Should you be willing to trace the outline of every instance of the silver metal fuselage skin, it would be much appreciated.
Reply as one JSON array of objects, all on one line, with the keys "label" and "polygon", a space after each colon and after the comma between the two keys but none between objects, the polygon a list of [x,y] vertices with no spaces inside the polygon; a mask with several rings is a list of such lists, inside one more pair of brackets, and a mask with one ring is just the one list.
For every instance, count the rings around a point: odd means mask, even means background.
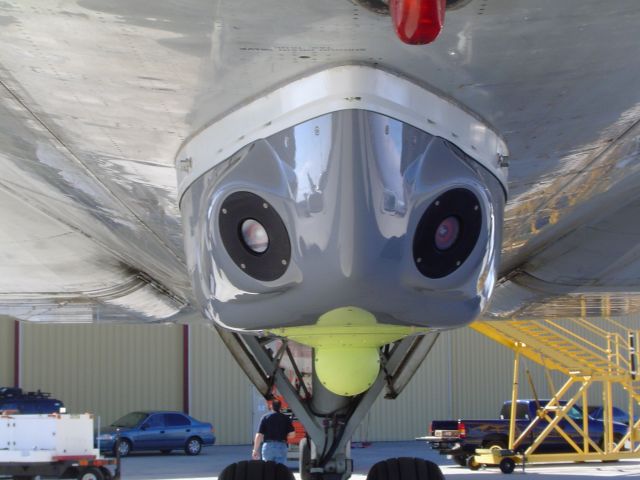
[{"label": "silver metal fuselage skin", "polygon": [[178,152],[191,138],[245,104],[312,73],[343,65],[367,65],[393,72],[447,98],[492,127],[509,147],[509,195],[504,214],[500,279],[487,313],[495,318],[581,315],[587,298],[586,314],[599,316],[605,303],[618,314],[640,309],[640,224],[631,220],[640,216],[640,88],[639,3],[635,0],[511,0],[473,1],[447,13],[444,29],[434,44],[419,47],[404,45],[395,37],[390,17],[373,13],[347,0],[237,0],[172,2],[84,0],[74,1],[5,0],[0,9],[0,313],[31,321],[63,322],[198,321],[187,264],[175,164]]},{"label": "silver metal fuselage skin", "polygon": [[[498,180],[449,142],[384,115],[361,110],[345,110],[314,118],[249,145],[196,180],[184,193],[181,204],[188,250],[187,260],[197,299],[208,317],[228,328],[256,330],[316,323],[319,316],[333,309],[347,306],[358,307],[375,314],[377,322],[449,329],[472,321],[484,310],[493,288],[500,249],[504,192]],[[223,201],[234,192],[250,192],[264,198],[284,220],[292,248],[291,260],[282,277],[272,281],[258,281],[233,262],[221,239],[219,221]],[[482,229],[471,253],[454,272],[441,278],[428,278],[417,269],[413,253],[414,232],[424,212],[440,195],[454,188],[466,188],[477,196],[482,214]]]}]

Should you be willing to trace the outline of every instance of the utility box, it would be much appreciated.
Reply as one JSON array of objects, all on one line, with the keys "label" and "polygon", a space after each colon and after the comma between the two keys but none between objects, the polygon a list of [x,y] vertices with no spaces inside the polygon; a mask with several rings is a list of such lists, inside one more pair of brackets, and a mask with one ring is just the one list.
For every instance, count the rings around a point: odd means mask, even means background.
[{"label": "utility box", "polygon": [[32,461],[52,461],[61,457],[98,457],[99,453],[94,447],[93,416],[89,414],[52,414],[12,415],[0,415],[0,461],[24,461],[28,459]]}]

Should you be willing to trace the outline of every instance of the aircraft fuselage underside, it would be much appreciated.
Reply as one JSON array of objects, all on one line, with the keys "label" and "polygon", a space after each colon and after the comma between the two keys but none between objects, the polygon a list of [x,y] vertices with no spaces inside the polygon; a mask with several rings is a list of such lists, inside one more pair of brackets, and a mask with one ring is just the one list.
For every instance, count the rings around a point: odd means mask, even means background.
[{"label": "aircraft fuselage underside", "polygon": [[[268,397],[275,386],[304,425],[308,438],[301,451],[303,477],[347,479],[350,475],[349,439],[386,383],[389,397],[399,393],[432,346],[439,330],[467,325],[485,310],[496,280],[506,186],[506,146],[491,128],[455,104],[396,75],[366,66],[343,66],[314,74],[286,85],[218,120],[188,141],[178,154],[177,162],[187,261],[198,303],[206,316],[216,324],[232,352],[262,394]],[[279,366],[286,353],[294,367],[296,363],[287,346],[292,341],[313,349],[309,386],[295,366],[295,388]],[[277,352],[266,346],[274,337],[283,341]]]}]

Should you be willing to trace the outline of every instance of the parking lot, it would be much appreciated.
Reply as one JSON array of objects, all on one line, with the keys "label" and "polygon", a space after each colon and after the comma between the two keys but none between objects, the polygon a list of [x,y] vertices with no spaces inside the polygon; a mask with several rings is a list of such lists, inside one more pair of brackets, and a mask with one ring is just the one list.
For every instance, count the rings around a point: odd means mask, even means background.
[{"label": "parking lot", "polygon": [[[171,479],[176,480],[214,480],[225,466],[233,462],[250,459],[250,444],[237,446],[216,446],[203,449],[202,454],[194,458],[177,452],[170,455],[152,454],[134,454],[122,460],[123,479],[131,480]],[[450,480],[470,480],[475,476],[482,480],[505,479],[504,475],[496,468],[487,468],[474,472],[455,465],[444,457],[438,455],[429,449],[424,443],[416,441],[406,442],[376,442],[365,448],[352,448],[355,473],[352,478],[356,480],[365,480],[368,469],[375,463],[386,458],[404,456],[425,458],[439,464],[446,478]],[[594,477],[640,478],[640,461],[622,461],[615,463],[605,463],[538,465],[527,466],[524,473],[519,465],[512,476],[521,480],[575,480]],[[290,462],[289,466],[295,473],[297,469],[296,462]]]}]

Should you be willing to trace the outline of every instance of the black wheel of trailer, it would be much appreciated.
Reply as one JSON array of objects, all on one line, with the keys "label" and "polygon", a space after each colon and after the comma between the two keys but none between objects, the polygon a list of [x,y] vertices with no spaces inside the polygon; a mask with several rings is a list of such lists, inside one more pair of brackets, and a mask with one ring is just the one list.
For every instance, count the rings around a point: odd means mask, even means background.
[{"label": "black wheel of trailer", "polygon": [[101,469],[94,467],[87,468],[81,469],[77,477],[78,480],[105,480],[105,477]]},{"label": "black wheel of trailer", "polygon": [[111,480],[113,479],[113,475],[111,471],[106,467],[102,466],[104,467],[100,467],[100,469],[104,477],[104,480]]},{"label": "black wheel of trailer", "polygon": [[295,480],[293,474],[285,465],[271,461],[252,460],[250,461],[242,461],[228,465],[219,475],[218,480]]},{"label": "black wheel of trailer", "polygon": [[404,457],[388,459],[374,464],[370,470],[366,478],[368,480],[445,480],[440,468],[435,463],[418,458]]},{"label": "black wheel of trailer", "polygon": [[479,470],[481,466],[481,464],[477,462],[477,461],[473,455],[472,455],[467,458],[467,462],[466,465],[470,470],[475,471]]},{"label": "black wheel of trailer", "polygon": [[515,466],[516,466],[515,462],[512,458],[508,457],[505,457],[500,461],[499,466],[500,470],[505,474],[510,474],[515,470]]}]

